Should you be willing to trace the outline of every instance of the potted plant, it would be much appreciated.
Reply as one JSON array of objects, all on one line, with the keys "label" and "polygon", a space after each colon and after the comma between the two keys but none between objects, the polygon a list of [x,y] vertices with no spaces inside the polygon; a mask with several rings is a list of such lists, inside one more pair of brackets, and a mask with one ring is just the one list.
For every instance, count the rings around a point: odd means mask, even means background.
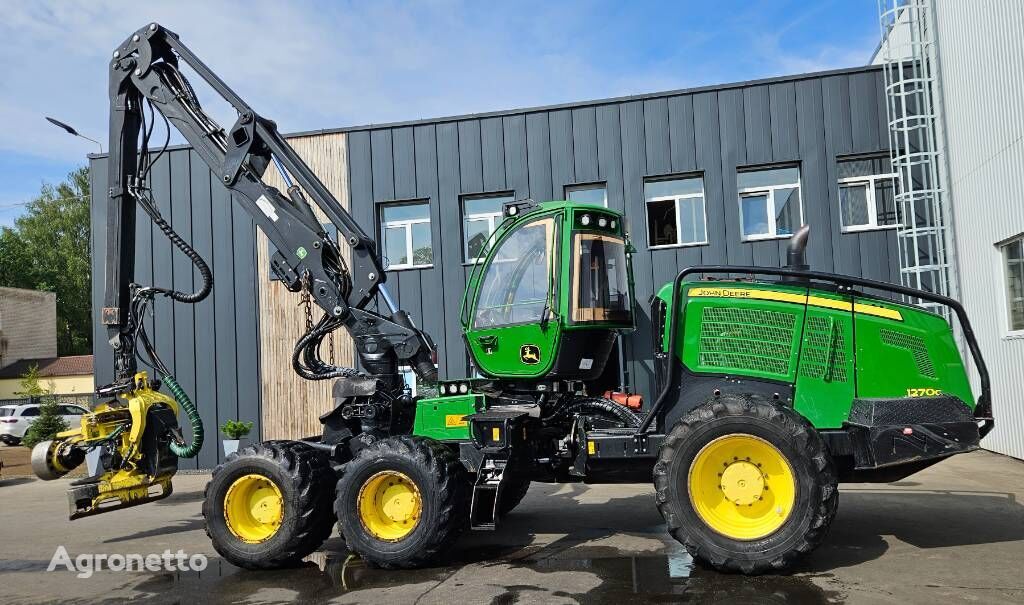
[{"label": "potted plant", "polygon": [[227,439],[223,439],[223,446],[225,457],[238,451],[242,445],[242,441],[246,441],[245,436],[249,434],[253,426],[253,422],[245,422],[234,420],[227,420],[221,427],[221,431]]}]

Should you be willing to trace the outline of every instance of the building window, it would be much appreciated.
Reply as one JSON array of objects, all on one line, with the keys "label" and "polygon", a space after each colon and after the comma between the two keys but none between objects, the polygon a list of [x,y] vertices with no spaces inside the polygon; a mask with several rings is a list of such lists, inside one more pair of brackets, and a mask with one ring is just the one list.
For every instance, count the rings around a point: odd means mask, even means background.
[{"label": "building window", "polygon": [[707,244],[707,235],[703,181],[702,177],[649,180],[644,185],[646,206],[649,248],[659,248]]},{"label": "building window", "polygon": [[838,185],[842,231],[849,232],[894,227],[899,225],[895,194],[895,184],[896,174],[892,171],[890,157],[877,157],[851,160],[842,160],[838,162]]},{"label": "building window", "polygon": [[799,228],[803,221],[800,191],[800,175],[798,167],[782,167],[738,172],[737,179],[741,224],[742,239],[746,241],[786,237],[790,236]]},{"label": "building window", "polygon": [[999,245],[1003,259],[1005,275],[1008,317],[1008,325],[1011,332],[1024,332],[1024,236],[1020,236],[1008,242]]},{"label": "building window", "polygon": [[468,263],[474,263],[482,260],[485,252],[485,245],[497,226],[502,221],[503,204],[514,201],[514,195],[506,193],[463,196],[463,218],[464,260]]},{"label": "building window", "polygon": [[424,202],[392,203],[380,205],[380,227],[382,247],[388,270],[395,270],[428,267],[432,266],[433,260],[429,204]]},{"label": "building window", "polygon": [[605,184],[599,183],[596,184],[569,185],[565,187],[565,199],[569,201],[585,204],[607,207],[607,190]]}]

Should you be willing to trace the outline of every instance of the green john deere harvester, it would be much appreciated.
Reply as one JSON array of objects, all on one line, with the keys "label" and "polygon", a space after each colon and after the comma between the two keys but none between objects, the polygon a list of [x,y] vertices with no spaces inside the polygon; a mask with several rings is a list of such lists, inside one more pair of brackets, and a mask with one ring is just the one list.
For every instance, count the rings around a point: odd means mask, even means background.
[{"label": "green john deere harvester", "polygon": [[[492,529],[517,505],[533,482],[654,482],[656,504],[673,536],[697,559],[718,569],[754,573],[783,568],[821,543],[837,509],[839,481],[895,481],[955,454],[972,451],[993,425],[988,375],[964,309],[953,299],[886,283],[814,271],[805,265],[806,226],[792,236],[787,267],[701,266],[684,269],[651,299],[649,311],[657,387],[638,410],[599,389],[618,334],[633,330],[640,303],[633,298],[628,234],[620,212],[562,201],[511,201],[471,274],[459,319],[472,362],[481,377],[437,382],[434,343],[388,295],[383,261],[375,244],[268,120],[255,113],[172,33],[154,23],[139,30],[115,50],[110,66],[111,115],[103,323],[115,354],[115,381],[97,390],[106,402],[84,417],[80,426],[34,448],[32,466],[43,479],[59,478],[100,448],[91,476],[72,482],[68,495],[72,519],[166,497],[179,457],[194,457],[202,445],[202,418],[186,394],[159,356],[143,320],[155,296],[193,304],[209,295],[214,277],[205,262],[164,220],[146,183],[152,164],[144,103],[174,124],[276,247],[270,267],[285,288],[308,295],[324,314],[295,344],[292,367],[307,380],[333,379],[334,402],[295,402],[321,409],[322,434],[301,439],[263,442],[232,455],[214,471],[202,505],[208,533],[224,559],[256,570],[290,565],[316,550],[338,524],[351,550],[380,567],[429,565],[445,554],[461,531]],[[203,282],[194,294],[133,282],[135,209],[140,207],[194,264]],[[225,130],[205,113],[178,67],[184,61],[239,112],[237,123]],[[338,367],[320,358],[320,342],[339,327],[351,334],[359,368]],[[957,319],[979,377],[980,395],[975,398],[950,325],[942,315],[889,297],[928,301]],[[412,366],[421,380],[438,384],[437,397],[415,398],[399,373],[400,365]],[[285,194],[265,182],[264,173],[273,163],[287,186]],[[313,205],[338,228],[339,238],[328,236]],[[179,407],[192,431],[177,428]],[[140,359],[156,374],[137,371]],[[388,311],[371,305],[380,297]]]}]

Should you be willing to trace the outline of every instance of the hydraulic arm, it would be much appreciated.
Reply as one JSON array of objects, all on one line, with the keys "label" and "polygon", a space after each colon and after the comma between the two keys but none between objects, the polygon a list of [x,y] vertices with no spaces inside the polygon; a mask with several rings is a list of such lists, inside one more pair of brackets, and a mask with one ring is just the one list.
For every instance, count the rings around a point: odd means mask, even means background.
[{"label": "hydraulic arm", "polygon": [[[108,228],[103,322],[116,355],[116,380],[129,380],[135,373],[139,328],[138,301],[159,294],[184,302],[197,302],[209,293],[212,278],[203,261],[166,225],[150,196],[147,179],[151,164],[149,146],[156,112],[177,129],[278,249],[271,260],[273,271],[292,292],[307,289],[312,300],[325,311],[324,318],[298,341],[293,359],[295,370],[305,378],[315,380],[355,375],[355,369],[327,365],[317,353],[321,340],[331,331],[343,326],[353,337],[359,358],[366,372],[387,382],[395,378],[399,361],[412,366],[425,380],[436,380],[431,339],[415,327],[406,313],[396,308],[383,285],[385,276],[375,243],[280,135],[274,122],[260,116],[168,30],[155,23],[139,30],[116,49],[110,64],[110,143]],[[205,283],[197,293],[182,293],[160,288],[141,288],[133,284],[135,211],[138,203],[178,247],[194,261]],[[178,65],[185,63],[238,113],[237,121],[226,131],[204,111]],[[285,194],[265,182],[262,177],[272,161],[288,186]],[[312,208],[314,204],[338,230],[339,242],[333,241]],[[388,317],[367,309],[379,292],[389,308]],[[348,260],[342,252],[341,243],[351,251]],[[150,107],[148,128],[144,104]]]},{"label": "hydraulic arm", "polygon": [[[155,296],[193,305],[210,295],[214,278],[206,262],[163,218],[147,184],[151,168],[166,148],[172,124],[278,249],[271,259],[271,269],[290,291],[306,293],[325,313],[296,343],[291,361],[296,373],[309,380],[344,379],[340,390],[358,392],[367,402],[345,408],[346,418],[364,418],[364,429],[405,421],[401,413],[390,414],[391,401],[408,402],[398,370],[399,364],[412,366],[420,377],[433,383],[437,378],[432,341],[395,305],[384,286],[385,276],[376,245],[283,138],[273,121],[261,117],[186,47],[174,33],[154,23],[137,31],[114,50],[110,66],[110,113],[107,230],[102,321],[115,356],[115,382],[96,391],[107,401],[82,419],[80,426],[34,448],[32,465],[40,478],[56,479],[85,460],[89,465],[89,476],[73,483],[68,493],[72,519],[168,496],[178,457],[194,457],[202,447],[203,428],[198,411],[159,356],[142,320]],[[196,268],[203,284],[194,292],[182,292],[156,285],[134,283],[136,210],[139,206]],[[182,70],[186,64],[238,113],[234,124],[225,131],[203,108]],[[340,367],[324,361],[318,352],[324,337],[342,327],[352,336],[361,368]],[[287,185],[284,193],[266,183],[262,177],[272,162]],[[152,153],[150,145],[158,114],[167,131],[162,148]],[[179,409],[187,416],[193,433],[189,444],[176,424]],[[338,230],[338,240],[331,239],[314,207]],[[388,308],[386,314],[370,308],[379,294]],[[351,438],[351,430],[335,428],[335,438]],[[137,371],[139,361],[153,369],[157,376]],[[173,397],[158,392],[162,382]]]}]

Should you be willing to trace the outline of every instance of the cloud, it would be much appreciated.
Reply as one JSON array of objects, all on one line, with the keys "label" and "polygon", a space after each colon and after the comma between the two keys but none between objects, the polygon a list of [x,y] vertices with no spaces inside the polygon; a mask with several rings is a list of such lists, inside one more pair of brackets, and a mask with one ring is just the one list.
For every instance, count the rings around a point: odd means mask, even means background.
[{"label": "cloud", "polygon": [[[578,2],[477,3],[441,0],[402,4],[390,1],[332,2],[262,0],[240,3],[189,1],[132,3],[96,0],[88,2],[7,2],[0,25],[0,73],[4,82],[0,100],[0,155],[14,152],[75,162],[96,148],[45,123],[42,116],[51,115],[106,143],[108,111],[106,70],[112,49],[131,32],[154,20],[179,33],[185,43],[260,113],[276,120],[283,132],[477,112],[654,91],[826,67],[865,63],[871,49],[824,44],[788,48],[781,33],[759,39],[749,32],[764,31],[755,14],[748,23],[723,21],[718,10],[691,18],[692,7],[621,5],[610,1]],[[763,51],[763,57],[734,58],[750,49],[736,44],[737,38]],[[225,127],[235,119],[229,110],[213,113]],[[205,104],[212,97],[199,90]]]}]

